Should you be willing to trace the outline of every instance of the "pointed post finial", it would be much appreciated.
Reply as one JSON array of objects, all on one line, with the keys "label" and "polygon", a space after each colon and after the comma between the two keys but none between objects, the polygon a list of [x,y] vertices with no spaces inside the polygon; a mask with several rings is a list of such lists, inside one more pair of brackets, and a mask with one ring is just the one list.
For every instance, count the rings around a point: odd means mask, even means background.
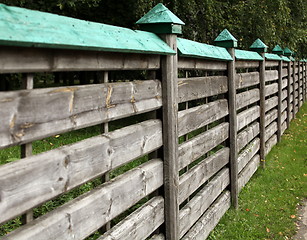
[{"label": "pointed post finial", "polygon": [[181,20],[166,7],[161,3],[159,3],[140,19],[135,24],[139,24],[141,28],[141,30],[147,31],[159,34],[181,34],[182,32],[182,25],[186,24]]},{"label": "pointed post finial", "polygon": [[284,53],[283,49],[277,44],[274,48],[273,47],[272,53],[279,55],[283,55]]},{"label": "pointed post finial", "polygon": [[233,48],[237,47],[237,39],[226,29],[224,29],[218,36],[214,41],[215,45],[222,47],[229,48]]},{"label": "pointed post finial", "polygon": [[268,46],[265,44],[258,38],[258,40],[257,38],[251,46],[250,45],[250,50],[255,51],[259,53],[263,53],[267,52],[267,50]]},{"label": "pointed post finial", "polygon": [[284,55],[287,56],[292,56],[293,52],[292,52],[288,47],[284,48],[283,52],[284,50]]}]

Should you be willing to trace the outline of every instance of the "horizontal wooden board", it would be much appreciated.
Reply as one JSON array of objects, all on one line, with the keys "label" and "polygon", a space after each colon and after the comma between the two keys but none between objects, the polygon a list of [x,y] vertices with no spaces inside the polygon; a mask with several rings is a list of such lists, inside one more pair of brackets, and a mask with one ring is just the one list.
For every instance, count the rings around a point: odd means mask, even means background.
[{"label": "horizontal wooden board", "polygon": [[210,233],[215,227],[217,225],[221,218],[226,212],[230,207],[230,193],[231,192],[227,191],[221,194],[221,195],[213,204],[203,215],[189,231],[182,239],[183,240],[203,240],[207,238]]},{"label": "horizontal wooden board", "polygon": [[252,159],[245,167],[241,172],[238,177],[238,186],[240,192],[242,189],[250,179],[256,171],[258,168],[260,164],[260,158],[259,153],[252,158]]},{"label": "horizontal wooden board", "polygon": [[179,217],[180,226],[179,228],[180,234],[179,232],[180,239],[194,224],[205,212],[214,201],[224,190],[228,186],[230,182],[229,173],[229,169],[224,168],[207,184],[180,210]]},{"label": "horizontal wooden board", "polygon": [[249,105],[254,103],[260,100],[260,94],[259,89],[253,89],[251,90],[240,93],[236,95],[236,102],[237,110],[238,110]]},{"label": "horizontal wooden board", "polygon": [[236,61],[235,62],[235,68],[239,69],[240,68],[258,68],[259,66],[259,61],[242,61],[238,60]]},{"label": "horizontal wooden board", "polygon": [[236,85],[236,89],[239,89],[248,87],[259,84],[259,72],[251,72],[249,73],[238,73],[235,75]]},{"label": "horizontal wooden board", "polygon": [[277,67],[279,65],[279,61],[265,61],[265,67]]},{"label": "horizontal wooden board", "polygon": [[1,93],[0,100],[0,148],[8,147],[12,145],[25,143],[73,130],[82,128],[117,119],[130,116],[160,108],[162,105],[160,80],[142,81],[126,82],[102,84],[68,87],[52,88],[29,90],[7,92]]},{"label": "horizontal wooden board", "polygon": [[283,112],[287,107],[287,100],[283,100],[282,103],[281,108],[281,112]]},{"label": "horizontal wooden board", "polygon": [[281,94],[281,100],[283,100],[287,98],[288,94],[287,89],[284,89]]},{"label": "horizontal wooden board", "polygon": [[149,120],[144,122],[117,130],[109,133],[87,139],[82,141],[10,163],[0,166],[1,203],[0,206],[0,223],[19,215],[32,208],[40,204],[76,187],[109,171],[133,160],[139,157],[149,153],[162,146],[162,124],[160,120]]},{"label": "horizontal wooden board", "polygon": [[179,103],[182,102],[203,98],[220,94],[227,92],[228,90],[227,76],[212,76],[210,77],[202,77],[184,78],[180,78],[178,81],[178,94],[179,100],[178,98]]},{"label": "horizontal wooden board", "polygon": [[265,112],[269,111],[270,110],[278,105],[278,98],[279,97],[275,96],[270,98],[266,100],[265,101]]},{"label": "horizontal wooden board", "polygon": [[281,128],[281,132],[283,135],[284,132],[287,128],[287,122],[286,121],[282,123]]},{"label": "horizontal wooden board", "polygon": [[164,221],[164,200],[162,196],[158,196],[151,199],[119,223],[117,224],[104,234],[96,240],[111,240],[118,239],[122,240],[141,239],[145,239],[161,225]]},{"label": "horizontal wooden board", "polygon": [[277,122],[275,121],[273,122],[265,128],[265,142],[268,141],[271,136],[277,132]]},{"label": "horizontal wooden board", "polygon": [[278,111],[277,109],[273,109],[271,110],[265,114],[265,127],[269,125],[269,124],[277,119],[278,115]]},{"label": "horizontal wooden board", "polygon": [[223,142],[228,138],[229,134],[229,123],[223,123],[205,132],[200,134],[195,137],[190,139],[179,146],[178,168],[180,170],[199,158]]},{"label": "horizontal wooden board", "polygon": [[223,71],[227,70],[227,62],[220,61],[216,61],[208,60],[197,58],[185,58],[179,57],[178,62],[178,69],[195,70],[208,70]]},{"label": "horizontal wooden board", "polygon": [[102,226],[152,192],[163,185],[163,164],[162,160],[156,159],[148,162],[134,169],[129,171],[107,183],[88,192],[65,204],[53,211],[17,229],[17,230],[6,236],[6,240],[41,239],[47,240],[60,239],[84,239]]},{"label": "horizontal wooden board", "polygon": [[265,88],[265,97],[272,95],[278,92],[278,83],[274,83],[272,84],[266,85]]},{"label": "horizontal wooden board", "polygon": [[253,107],[246,110],[245,110],[237,115],[237,127],[238,131],[245,127],[246,126],[251,123],[259,117],[260,113],[260,107],[258,106],[253,106]]},{"label": "horizontal wooden board", "polygon": [[152,54],[136,54],[110,53],[98,51],[67,50],[61,49],[48,49],[24,47],[14,47],[2,46],[0,49],[0,73],[40,72],[53,72],[58,71],[62,72],[67,71],[95,71],[126,70],[139,70],[143,69],[154,70],[160,68],[160,56]]},{"label": "horizontal wooden board", "polygon": [[159,234],[156,234],[151,237],[150,240],[165,240],[165,237],[163,233]]},{"label": "horizontal wooden board", "polygon": [[286,78],[285,77],[282,81],[282,89],[286,88],[288,85],[288,79]]},{"label": "horizontal wooden board", "polygon": [[218,151],[201,162],[197,165],[190,169],[184,174],[179,178],[179,203],[181,203],[193,193],[197,189],[229,162],[229,148],[223,148]]},{"label": "horizontal wooden board", "polygon": [[287,68],[283,68],[282,71],[282,75],[281,73],[282,78],[283,78],[288,76],[288,69]]},{"label": "horizontal wooden board", "polygon": [[278,79],[278,71],[276,70],[266,70],[265,73],[265,80],[266,82],[271,81],[279,80]]},{"label": "horizontal wooden board", "polygon": [[212,102],[185,110],[178,112],[178,129],[179,137],[200,128],[207,125],[228,115],[228,103],[226,99],[223,99]]},{"label": "horizontal wooden board", "polygon": [[253,123],[245,129],[239,133],[238,132],[237,139],[237,144],[238,152],[242,150],[245,146],[259,134],[260,130],[260,126],[258,122],[255,122]]},{"label": "horizontal wooden board", "polygon": [[277,136],[275,133],[265,144],[265,155],[267,155],[271,150],[274,145],[276,145],[277,141]]},{"label": "horizontal wooden board", "polygon": [[281,115],[281,123],[283,123],[287,118],[287,111],[283,111]]},{"label": "horizontal wooden board", "polygon": [[242,170],[246,165],[254,156],[258,151],[260,148],[260,139],[258,138],[256,138],[239,154],[238,159],[238,172],[241,172]]}]

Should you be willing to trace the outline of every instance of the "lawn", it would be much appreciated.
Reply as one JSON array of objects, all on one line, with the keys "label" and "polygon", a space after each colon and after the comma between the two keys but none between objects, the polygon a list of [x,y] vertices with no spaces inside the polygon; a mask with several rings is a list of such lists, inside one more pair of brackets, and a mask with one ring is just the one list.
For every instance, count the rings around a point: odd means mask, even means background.
[{"label": "lawn", "polygon": [[296,233],[297,210],[297,206],[303,199],[307,197],[307,103],[305,103],[297,114],[296,118],[292,120],[290,127],[285,132],[280,143],[273,147],[272,151],[266,156],[265,169],[260,167],[248,184],[244,187],[239,196],[239,210],[230,209],[221,220],[218,225],[208,238],[209,240],[218,239],[242,240],[255,239],[275,239],[290,239]]}]

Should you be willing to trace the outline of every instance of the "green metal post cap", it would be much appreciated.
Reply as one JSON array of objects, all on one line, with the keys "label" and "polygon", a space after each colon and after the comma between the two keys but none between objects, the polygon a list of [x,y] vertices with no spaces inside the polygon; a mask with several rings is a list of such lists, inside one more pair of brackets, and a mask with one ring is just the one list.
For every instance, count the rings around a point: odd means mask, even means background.
[{"label": "green metal post cap", "polygon": [[140,19],[136,22],[136,24],[140,24],[141,29],[147,31],[160,34],[164,33],[166,34],[168,33],[181,34],[182,32],[181,26],[186,24],[182,21],[166,7],[161,3],[159,3]]},{"label": "green metal post cap", "polygon": [[267,52],[267,50],[268,46],[266,45],[258,38],[258,40],[257,38],[251,46],[250,45],[250,50],[255,51],[259,53],[263,53]]},{"label": "green metal post cap", "polygon": [[290,56],[294,53],[287,47],[283,49],[285,50],[283,50],[284,52],[285,57],[286,56]]},{"label": "green metal post cap", "polygon": [[217,46],[228,48],[232,48],[237,47],[237,39],[226,29],[224,29],[217,37],[214,41]]},{"label": "green metal post cap", "polygon": [[283,49],[277,44],[273,49],[272,52],[273,53],[280,55],[283,55],[284,53]]}]

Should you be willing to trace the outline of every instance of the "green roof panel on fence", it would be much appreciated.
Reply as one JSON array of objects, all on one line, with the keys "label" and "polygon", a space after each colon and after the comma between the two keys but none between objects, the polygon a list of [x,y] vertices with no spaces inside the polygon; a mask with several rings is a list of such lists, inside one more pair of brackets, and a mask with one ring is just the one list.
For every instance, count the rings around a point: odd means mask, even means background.
[{"label": "green roof panel on fence", "polygon": [[268,60],[275,60],[279,61],[282,60],[282,57],[278,56],[277,54],[269,53],[265,53],[265,58]]},{"label": "green roof panel on fence", "polygon": [[273,49],[272,52],[279,55],[283,55],[284,53],[283,49],[277,44]]},{"label": "green roof panel on fence", "polygon": [[290,62],[290,59],[289,58],[285,56],[281,56],[282,60],[286,62]]},{"label": "green roof panel on fence", "polygon": [[254,60],[259,61],[263,60],[263,59],[258,53],[253,51],[249,51],[243,50],[235,49],[235,55],[236,59],[241,60],[252,60],[250,61]]},{"label": "green roof panel on fence", "polygon": [[256,39],[250,47],[250,50],[255,51],[259,53],[262,53],[267,52],[268,45],[267,47],[266,43],[265,45],[262,40],[258,38],[259,39]]},{"label": "green roof panel on fence", "polygon": [[135,31],[130,29],[76,19],[43,12],[36,11],[15,7],[10,7],[0,3],[0,44],[11,46],[35,47],[71,49],[104,51],[159,54],[175,54],[175,52],[163,41],[156,35],[152,33],[141,31]]},{"label": "green roof panel on fence", "polygon": [[179,52],[179,55],[185,57],[191,57],[202,58],[220,60],[229,61],[233,60],[231,56],[225,48],[206,44],[197,42],[194,41],[181,38],[177,38],[177,44]]}]

